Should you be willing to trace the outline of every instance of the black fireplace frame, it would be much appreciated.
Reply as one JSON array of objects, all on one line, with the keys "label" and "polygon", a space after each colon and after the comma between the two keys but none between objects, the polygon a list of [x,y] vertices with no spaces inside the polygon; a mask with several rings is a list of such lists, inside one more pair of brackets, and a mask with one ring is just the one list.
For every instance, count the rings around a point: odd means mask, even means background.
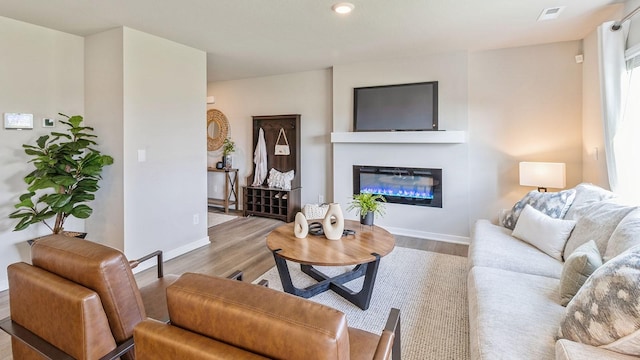
[{"label": "black fireplace frame", "polygon": [[423,199],[395,196],[384,195],[387,202],[401,204],[417,206],[433,207],[442,208],[442,169],[428,168],[384,167],[386,166],[362,165],[353,165],[353,194],[359,194],[361,189],[360,185],[360,173],[379,174],[393,174],[409,176],[419,175],[420,176],[428,176],[434,178],[433,195],[433,199]]}]

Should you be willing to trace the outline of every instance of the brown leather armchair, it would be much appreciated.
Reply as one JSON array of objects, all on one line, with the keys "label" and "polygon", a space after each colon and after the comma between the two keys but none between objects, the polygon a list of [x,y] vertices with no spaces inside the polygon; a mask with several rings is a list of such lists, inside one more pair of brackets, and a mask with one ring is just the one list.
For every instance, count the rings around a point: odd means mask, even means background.
[{"label": "brown leather armchair", "polygon": [[263,287],[200,274],[186,273],[167,288],[167,300],[170,320],[169,324],[147,319],[134,328],[135,350],[137,360],[201,359],[205,360],[232,359],[341,359],[400,359],[400,327],[399,310],[392,309],[387,325],[380,336],[364,331],[348,327],[345,315],[338,310],[304,299]]},{"label": "brown leather armchair", "polygon": [[[53,235],[36,240],[31,248],[33,265],[18,263],[8,266],[10,317],[2,321],[0,327],[12,336],[13,359],[40,359],[44,358],[65,359],[89,359],[112,358],[133,359],[133,327],[149,316],[161,320],[167,320],[165,289],[175,280],[178,276],[163,276],[161,251],[142,258],[158,257],[158,281],[150,286],[154,291],[138,288],[131,267],[138,264],[139,260],[130,263],[122,253],[116,249],[86,240],[80,240],[59,235]],[[153,308],[148,313],[146,308]]]}]

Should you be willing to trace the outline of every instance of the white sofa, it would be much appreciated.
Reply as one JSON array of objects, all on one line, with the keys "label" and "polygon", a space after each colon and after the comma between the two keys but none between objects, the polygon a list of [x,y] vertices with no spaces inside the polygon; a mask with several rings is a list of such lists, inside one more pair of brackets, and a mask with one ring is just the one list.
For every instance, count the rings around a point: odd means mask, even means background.
[{"label": "white sofa", "polygon": [[[564,263],[551,257],[533,246],[512,236],[512,230],[485,220],[478,220],[473,228],[468,257],[468,293],[470,328],[470,347],[471,359],[616,359],[639,359],[632,356],[564,339],[557,340],[558,330],[567,309],[560,304],[559,284]],[[571,209],[606,199],[611,193],[592,185],[582,184],[576,187],[577,193]],[[564,217],[576,219],[579,215],[573,210]],[[631,212],[629,216],[638,216],[640,211]]]}]

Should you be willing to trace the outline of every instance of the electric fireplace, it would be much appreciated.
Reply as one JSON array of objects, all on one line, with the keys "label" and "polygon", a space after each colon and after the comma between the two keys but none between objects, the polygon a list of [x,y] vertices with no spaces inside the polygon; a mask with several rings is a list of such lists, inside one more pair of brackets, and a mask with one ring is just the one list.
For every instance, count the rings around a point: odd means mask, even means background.
[{"label": "electric fireplace", "polygon": [[365,193],[370,193],[382,195],[390,203],[395,203],[419,206],[436,207],[442,208],[442,169],[418,168],[388,167],[357,165],[353,165],[353,190],[354,194]]}]

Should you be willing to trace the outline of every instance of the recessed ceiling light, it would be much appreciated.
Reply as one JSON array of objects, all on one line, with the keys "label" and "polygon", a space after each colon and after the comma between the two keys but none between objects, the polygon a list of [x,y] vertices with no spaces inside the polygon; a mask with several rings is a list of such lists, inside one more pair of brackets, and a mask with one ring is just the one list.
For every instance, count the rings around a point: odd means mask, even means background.
[{"label": "recessed ceiling light", "polygon": [[537,20],[538,21],[542,21],[547,20],[556,19],[565,7],[566,6],[559,6],[557,7],[545,8],[540,15]]},{"label": "recessed ceiling light", "polygon": [[345,3],[338,3],[333,5],[332,8],[333,11],[339,14],[347,14],[351,12],[354,8],[355,6],[351,3],[343,2]]}]

